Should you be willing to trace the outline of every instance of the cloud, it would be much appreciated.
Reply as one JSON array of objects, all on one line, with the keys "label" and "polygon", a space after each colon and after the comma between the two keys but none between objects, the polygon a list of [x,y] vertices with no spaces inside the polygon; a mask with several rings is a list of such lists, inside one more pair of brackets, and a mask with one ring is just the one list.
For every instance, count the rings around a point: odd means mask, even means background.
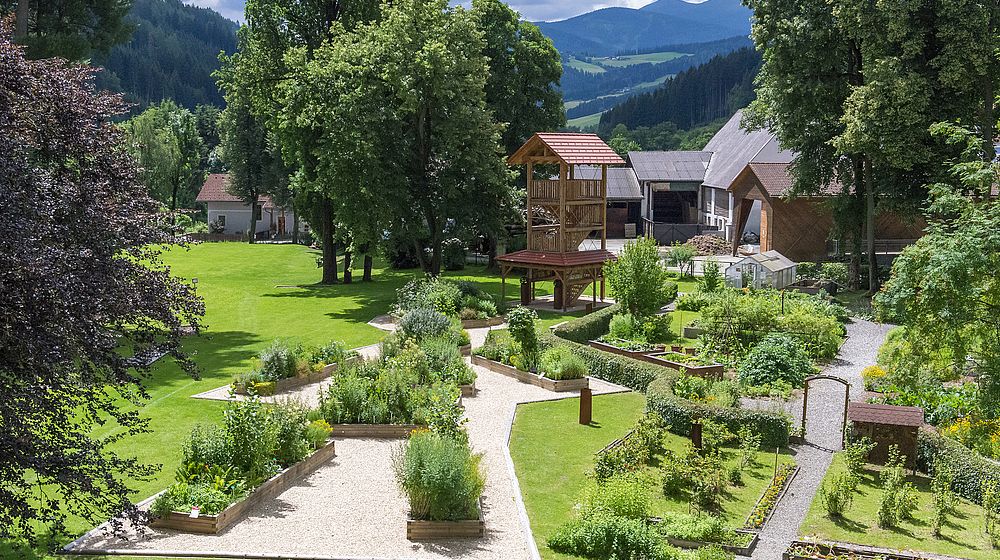
[{"label": "cloud", "polygon": [[[612,7],[621,7],[640,8],[654,0],[606,0],[602,1],[580,0],[509,0],[510,6],[519,11],[524,18],[531,21],[551,21],[565,19],[601,8]],[[183,0],[189,4],[211,8],[220,13],[224,16],[235,21],[243,21],[243,13],[245,0]],[[459,2],[467,5],[469,1]]]}]

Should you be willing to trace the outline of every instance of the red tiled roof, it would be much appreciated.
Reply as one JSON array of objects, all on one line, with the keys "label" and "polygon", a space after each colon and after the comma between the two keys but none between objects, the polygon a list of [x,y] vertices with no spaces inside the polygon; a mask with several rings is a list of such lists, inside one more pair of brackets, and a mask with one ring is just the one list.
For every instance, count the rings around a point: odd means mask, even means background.
[{"label": "red tiled roof", "polygon": [[923,409],[916,407],[896,406],[890,405],[853,402],[849,404],[848,419],[853,422],[859,422],[898,426],[918,427],[923,425],[924,415]]},{"label": "red tiled roof", "polygon": [[[197,202],[243,202],[240,198],[228,192],[229,174],[221,173],[217,174],[209,174],[206,179],[204,184],[196,199]],[[266,195],[261,195],[258,200],[262,207],[269,208],[274,206],[270,197]]]},{"label": "red tiled roof", "polygon": [[524,163],[525,159],[533,149],[537,149],[541,144],[568,165],[604,164],[611,165],[622,165],[626,162],[596,134],[574,133],[537,133],[507,160],[511,164],[517,164]]},{"label": "red tiled roof", "polygon": [[571,268],[590,265],[602,264],[607,261],[616,259],[614,254],[605,250],[578,251],[562,253],[523,250],[496,257],[500,261],[516,265],[539,266],[558,268]]}]

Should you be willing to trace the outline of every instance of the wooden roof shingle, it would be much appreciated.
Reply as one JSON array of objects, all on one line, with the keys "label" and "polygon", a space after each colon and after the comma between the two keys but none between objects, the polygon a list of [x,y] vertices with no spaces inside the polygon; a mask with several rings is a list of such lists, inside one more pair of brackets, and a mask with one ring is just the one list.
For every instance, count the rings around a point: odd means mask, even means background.
[{"label": "wooden roof shingle", "polygon": [[918,427],[924,424],[924,410],[918,407],[898,406],[882,404],[851,402],[849,406],[848,415],[849,421],[896,426]]},{"label": "wooden roof shingle", "polygon": [[567,165],[623,165],[625,161],[596,134],[578,133],[536,133],[519,149],[507,160],[510,165],[519,165],[527,163],[529,158],[544,155],[546,151]]}]

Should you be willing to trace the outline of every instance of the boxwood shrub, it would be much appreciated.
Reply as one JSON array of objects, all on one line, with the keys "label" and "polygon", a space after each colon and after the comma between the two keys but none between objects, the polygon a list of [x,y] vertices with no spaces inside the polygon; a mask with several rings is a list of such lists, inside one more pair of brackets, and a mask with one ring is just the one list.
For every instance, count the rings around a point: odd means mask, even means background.
[{"label": "boxwood shrub", "polygon": [[671,378],[664,377],[649,384],[647,391],[647,409],[662,415],[665,424],[672,432],[685,436],[689,435],[693,418],[708,419],[725,424],[731,432],[737,433],[743,425],[748,425],[759,434],[765,447],[787,447],[790,431],[790,419],[785,415],[771,412],[739,408],[729,408],[682,399],[673,394]]},{"label": "boxwood shrub", "polygon": [[926,473],[932,474],[934,461],[938,460],[943,461],[953,474],[952,488],[955,493],[978,504],[982,504],[982,482],[990,479],[1000,482],[1000,464],[989,460],[958,442],[942,435],[932,428],[921,428],[918,433],[917,456],[917,468]]},{"label": "boxwood shrub", "polygon": [[573,353],[581,358],[586,362],[589,375],[608,382],[624,386],[639,392],[644,392],[649,384],[654,380],[661,377],[675,378],[678,373],[673,369],[598,350],[586,345],[546,334],[543,340],[543,345],[554,346],[567,345]]},{"label": "boxwood shrub", "polygon": [[561,338],[586,345],[588,341],[597,339],[607,333],[612,317],[620,311],[620,306],[616,304],[566,322],[553,329],[553,334]]}]

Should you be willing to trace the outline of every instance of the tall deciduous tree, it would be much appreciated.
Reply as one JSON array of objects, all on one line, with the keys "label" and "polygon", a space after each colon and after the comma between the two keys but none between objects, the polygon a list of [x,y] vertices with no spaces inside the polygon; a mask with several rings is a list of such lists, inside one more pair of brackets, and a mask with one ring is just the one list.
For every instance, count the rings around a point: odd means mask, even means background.
[{"label": "tall deciduous tree", "polygon": [[0,0],[0,13],[14,13],[16,21],[16,37],[18,42],[27,46],[28,58],[45,58],[57,56],[73,60],[83,60],[95,53],[105,52],[113,46],[128,39],[132,29],[124,20],[132,5],[132,0]]},{"label": "tall deciduous tree", "polygon": [[227,97],[227,108],[223,111],[221,119],[221,152],[222,160],[229,172],[229,181],[226,191],[237,197],[251,209],[250,225],[247,235],[249,244],[255,243],[258,217],[261,211],[261,197],[277,189],[280,172],[280,157],[269,144],[267,131],[259,121],[251,113],[245,98],[235,92],[228,92]]},{"label": "tall deciduous tree", "polygon": [[123,124],[129,140],[130,150],[142,169],[141,175],[152,196],[167,205],[172,215],[172,223],[178,207],[191,208],[204,179],[204,170],[202,166],[203,144],[195,116],[188,110],[168,100],[150,108]]},{"label": "tall deciduous tree", "polygon": [[[0,216],[7,228],[0,241],[0,395],[0,539],[32,538],[41,526],[60,533],[70,513],[94,525],[122,513],[136,521],[143,515],[131,501],[130,480],[151,474],[152,468],[112,452],[109,446],[145,429],[146,423],[135,410],[148,396],[143,386],[151,353],[166,352],[194,371],[179,347],[184,324],[198,328],[203,307],[192,286],[173,277],[159,258],[160,246],[172,240],[157,221],[157,205],[136,175],[135,165],[125,149],[121,130],[109,121],[125,109],[120,99],[94,92],[90,69],[54,60],[26,61],[20,48],[9,42],[10,25],[0,25]],[[111,426],[107,436],[94,436],[98,425]]]},{"label": "tall deciduous tree", "polygon": [[814,193],[836,181],[847,187],[836,212],[841,230],[853,230],[855,259],[859,255],[863,235],[871,273],[869,288],[873,293],[879,287],[875,254],[875,212],[880,208],[914,210],[927,195],[923,186],[942,173],[941,164],[950,154],[949,149],[932,140],[927,131],[933,122],[957,120],[980,123],[982,138],[992,138],[996,127],[995,119],[981,116],[993,114],[997,71],[991,57],[998,45],[998,3],[981,0],[950,0],[943,2],[861,2],[854,0],[744,0],[754,11],[753,36],[765,60],[758,81],[758,97],[748,113],[748,123],[774,128],[784,146],[799,152],[794,167],[796,195]]}]

